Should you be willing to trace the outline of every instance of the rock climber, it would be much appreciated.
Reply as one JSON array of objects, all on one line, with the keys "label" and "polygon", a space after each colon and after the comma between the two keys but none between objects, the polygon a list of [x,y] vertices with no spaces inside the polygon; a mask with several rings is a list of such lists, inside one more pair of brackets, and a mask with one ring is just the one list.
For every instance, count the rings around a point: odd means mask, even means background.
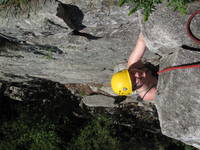
[{"label": "rock climber", "polygon": [[155,98],[157,89],[156,88],[157,82],[157,78],[152,72],[149,68],[147,68],[145,64],[143,64],[141,60],[145,52],[146,48],[146,46],[143,35],[144,34],[140,33],[138,39],[134,48],[129,57],[128,62],[128,69],[125,69],[113,74],[111,81],[111,86],[114,92],[118,95],[122,96],[127,95],[131,95],[134,93],[138,94],[142,99],[147,101],[150,100],[154,100]]},{"label": "rock climber", "polygon": [[[144,32],[145,36],[145,41],[142,33],[141,32],[135,46],[130,56],[129,56],[127,69],[118,72],[113,75],[111,81],[111,85],[114,92],[118,95],[131,95],[136,92],[143,100],[154,100],[156,96],[157,90],[156,88],[158,80],[152,73],[152,72],[141,60],[144,54],[147,47],[154,52],[158,54],[162,57],[162,56],[166,56],[178,51],[178,47],[184,49],[184,46],[189,46],[189,49],[195,47],[199,50],[199,46],[196,45],[197,43],[200,44],[199,40],[193,34],[190,29],[191,20],[194,18],[193,22],[198,22],[197,14],[200,14],[199,5],[197,1],[193,3],[188,8],[188,12],[185,16],[181,16],[176,12],[172,12],[170,8],[160,6],[155,14],[151,16],[151,20],[149,22],[145,23],[141,21],[141,28]],[[165,68],[156,73],[159,74],[168,71],[180,69],[184,69],[195,68],[200,67],[200,64],[189,64],[191,65],[182,64],[175,66],[173,64],[169,64],[169,68]],[[184,30],[183,25],[186,24],[186,33]],[[151,31],[147,29],[152,28]],[[163,20],[158,22],[157,20]]]}]

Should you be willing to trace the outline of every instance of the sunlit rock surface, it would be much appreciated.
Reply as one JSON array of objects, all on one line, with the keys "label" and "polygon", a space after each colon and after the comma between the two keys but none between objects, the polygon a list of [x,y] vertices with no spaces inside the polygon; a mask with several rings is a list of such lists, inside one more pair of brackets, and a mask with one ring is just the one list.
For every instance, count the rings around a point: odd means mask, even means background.
[{"label": "sunlit rock surface", "polygon": [[[137,14],[130,16],[127,15],[128,11],[128,7],[120,8],[114,3],[110,3],[106,1],[83,1],[85,2],[72,1],[72,4],[78,7],[84,13],[83,24],[87,27],[81,31],[80,35],[73,35],[72,31],[65,23],[62,19],[56,16],[58,2],[51,2],[47,1],[45,5],[33,12],[31,12],[29,17],[21,17],[15,18],[11,16],[7,18],[3,12],[0,18],[0,73],[1,79],[9,81],[22,81],[31,79],[31,77],[36,77],[48,79],[62,83],[84,83],[93,82],[100,83],[109,82],[115,65],[122,62],[126,62],[139,33],[139,28]],[[69,1],[63,1],[63,3],[69,3]]]},{"label": "sunlit rock surface", "polygon": [[[33,13],[19,17],[7,16],[5,12],[0,14],[0,80],[22,82],[37,78],[41,78],[54,81],[61,83],[101,83],[109,85],[110,79],[116,65],[127,62],[127,58],[131,52],[140,31],[144,34],[148,49],[162,56],[177,52],[163,59],[160,65],[161,69],[166,67],[199,61],[199,53],[187,51],[179,48],[182,46],[191,50],[198,51],[200,46],[195,43],[186,35],[185,28],[185,24],[188,18],[193,11],[200,9],[199,3],[192,4],[186,16],[183,16],[161,5],[150,17],[148,22],[143,22],[141,15],[135,14],[128,16],[128,7],[118,8],[115,1],[105,0],[101,1],[97,0],[90,1],[74,0],[62,0],[63,3],[71,4],[76,6],[83,12],[84,16],[82,23],[87,27],[75,34],[60,17],[56,17],[58,2],[52,1],[48,1],[43,5],[38,7]],[[198,103],[199,99],[199,69],[192,69],[165,73],[159,77],[158,91],[159,90],[156,102],[156,106],[158,110],[159,118],[163,134],[172,137],[199,148],[199,128],[200,124],[199,119]],[[5,90],[4,94],[10,98],[21,101],[23,96],[23,91],[19,87],[12,86]],[[200,29],[198,15],[191,24],[192,31],[198,36]],[[149,52],[144,55],[152,62],[160,57]],[[108,99],[103,96],[91,96],[86,99],[86,103],[94,97],[97,101],[102,98]],[[133,112],[141,111],[141,109],[132,109]],[[102,102],[97,106],[105,106]],[[113,98],[110,107],[115,102]],[[86,104],[90,107],[93,102]]]},{"label": "sunlit rock surface", "polygon": [[[200,103],[200,68],[191,68],[189,69],[175,70],[167,72],[162,73],[159,77],[158,86],[158,94],[156,100],[156,107],[158,111],[159,117],[162,133],[170,137],[180,140],[185,143],[191,145],[200,149],[200,109],[199,111]],[[172,66],[176,66],[190,64],[199,64],[200,56],[200,52],[192,51],[179,48],[175,53],[165,58],[161,62],[161,69],[167,68]]]},{"label": "sunlit rock surface", "polygon": [[[158,94],[156,100],[156,106],[162,131],[163,134],[168,136],[179,140],[200,149],[200,124],[199,119],[200,110],[199,112],[200,90],[200,68],[192,68],[194,69],[176,70],[172,71],[163,73],[159,77],[157,89],[158,89]],[[186,28],[186,24],[191,14],[200,9],[200,5],[199,1],[194,3],[189,5],[187,14],[183,16],[162,4],[158,6],[156,11],[150,16],[148,21],[144,22],[140,12],[138,13],[140,18],[140,26],[142,31],[144,35],[147,46],[151,51],[163,56],[159,65],[161,70],[168,67],[183,65],[188,64],[200,64],[200,45],[195,42],[187,35]],[[190,27],[194,35],[199,39],[200,31],[200,16],[196,15],[193,19],[191,23]]]},{"label": "sunlit rock surface", "polygon": [[[145,39],[147,46],[150,50],[163,56],[172,52],[176,51],[176,48],[185,45],[192,47],[199,47],[200,49],[200,46],[189,37],[186,30],[186,24],[189,18],[195,11],[200,10],[200,2],[195,2],[190,4],[189,4],[187,13],[186,15],[182,15],[177,11],[174,12],[172,8],[166,7],[165,3],[158,5],[158,6],[155,11],[151,14],[148,20],[149,21],[144,22],[142,13],[140,12],[138,13],[140,17],[140,26],[143,33],[145,37]],[[191,22],[190,27],[190,28],[192,32],[196,37],[200,39],[200,15],[196,15]]]}]

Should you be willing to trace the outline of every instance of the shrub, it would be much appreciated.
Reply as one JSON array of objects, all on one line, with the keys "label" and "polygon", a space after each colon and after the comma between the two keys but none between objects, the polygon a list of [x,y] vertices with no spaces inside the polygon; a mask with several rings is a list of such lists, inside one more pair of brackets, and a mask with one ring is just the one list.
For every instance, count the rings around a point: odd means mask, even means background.
[{"label": "shrub", "polygon": [[[119,3],[118,3],[120,7],[126,3],[130,4],[132,6],[128,14],[129,15],[130,15],[138,10],[143,10],[144,18],[145,21],[147,21],[151,13],[155,10],[157,5],[162,3],[165,1],[163,0],[119,0]],[[178,10],[181,14],[185,14],[187,11],[187,5],[190,3],[196,1],[194,0],[168,0],[167,2],[167,6],[170,7],[171,7],[175,10]]]},{"label": "shrub", "polygon": [[69,150],[118,150],[119,148],[119,143],[118,139],[114,137],[114,130],[112,130],[112,128],[111,121],[102,116],[99,116],[93,120],[86,126],[81,130],[79,136],[74,138],[72,141],[72,142],[69,147],[70,147]]},{"label": "shrub", "polygon": [[59,150],[58,144],[60,143],[60,139],[59,138],[54,130],[54,125],[48,122],[44,123],[41,123],[31,124],[25,121],[20,119],[20,120],[9,121],[4,123],[1,125],[0,130],[1,137],[0,148],[2,150],[51,150]]},{"label": "shrub", "polygon": [[39,3],[39,0],[0,0],[0,7],[1,15],[3,15],[5,11],[6,13],[6,18],[9,15],[13,16],[18,17],[22,15],[29,15],[27,14],[31,11],[35,11],[35,8],[37,8]]},{"label": "shrub", "polygon": [[28,3],[28,0],[0,0],[0,5],[8,6],[12,6],[13,7],[23,9],[21,8],[27,7]]}]

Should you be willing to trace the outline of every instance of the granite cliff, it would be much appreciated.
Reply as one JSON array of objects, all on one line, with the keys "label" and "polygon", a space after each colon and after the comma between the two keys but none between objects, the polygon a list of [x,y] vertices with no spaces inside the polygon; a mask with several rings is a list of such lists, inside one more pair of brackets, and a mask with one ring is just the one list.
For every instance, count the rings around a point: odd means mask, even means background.
[{"label": "granite cliff", "polygon": [[[100,93],[104,96],[93,96],[85,97],[84,102],[90,107],[107,107],[105,106],[114,107],[114,96],[109,87],[110,78],[116,65],[126,63],[128,57],[141,30],[144,34],[149,51],[145,55],[144,60],[160,66],[161,69],[171,66],[189,63],[198,63],[200,56],[199,52],[200,46],[192,41],[186,34],[184,24],[193,11],[200,9],[198,2],[190,5],[188,14],[182,16],[170,9],[159,5],[156,11],[150,16],[149,21],[144,22],[140,12],[128,16],[129,7],[127,6],[120,8],[116,5],[117,1],[105,0],[92,0],[84,1],[75,0],[67,1],[63,0],[62,3],[69,4],[69,7],[65,6],[59,9],[58,8],[59,1],[47,1],[43,4],[42,2],[30,12],[24,14],[19,17],[13,16],[3,10],[0,17],[0,80],[4,82],[12,82],[25,84],[35,80],[49,80],[64,84],[73,91],[72,84],[86,85],[92,90],[88,93]],[[168,136],[182,141],[195,147],[200,148],[199,139],[199,113],[198,109],[200,96],[199,89],[199,68],[188,71],[182,71],[172,72],[160,76],[158,85],[159,91],[155,104],[158,112],[162,133]],[[23,93],[18,86],[10,87],[9,85],[7,90],[3,90],[6,95],[17,100],[22,100]],[[200,32],[200,28],[199,16],[196,16],[191,25],[192,31],[198,36]],[[144,104],[140,103],[145,109],[152,109],[151,105],[147,107]],[[78,21],[73,18],[79,18]]]}]

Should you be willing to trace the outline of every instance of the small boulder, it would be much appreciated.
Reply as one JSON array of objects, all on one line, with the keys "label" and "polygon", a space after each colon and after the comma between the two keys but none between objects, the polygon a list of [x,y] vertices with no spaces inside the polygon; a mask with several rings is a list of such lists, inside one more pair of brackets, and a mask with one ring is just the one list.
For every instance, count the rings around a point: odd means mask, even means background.
[{"label": "small boulder", "polygon": [[84,104],[89,107],[108,107],[112,108],[117,106],[117,105],[113,103],[115,103],[115,99],[114,98],[102,95],[93,95],[91,96],[85,96],[82,101],[83,101]]}]

